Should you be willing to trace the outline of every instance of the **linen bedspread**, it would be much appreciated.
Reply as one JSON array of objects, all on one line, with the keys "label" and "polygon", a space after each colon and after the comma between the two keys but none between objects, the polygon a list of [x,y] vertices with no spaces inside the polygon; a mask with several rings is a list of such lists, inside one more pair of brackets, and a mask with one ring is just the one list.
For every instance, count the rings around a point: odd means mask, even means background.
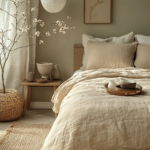
[{"label": "linen bedspread", "polygon": [[[130,68],[124,69],[107,69],[91,70],[78,73],[73,76],[65,82],[58,88],[53,97],[52,100],[54,103],[53,109],[55,113],[59,113],[58,117],[54,123],[52,128],[44,143],[42,150],[108,150],[123,149],[142,150],[146,150],[150,149],[150,70]],[[115,80],[116,83],[119,83],[119,77],[135,78],[133,79],[143,87],[143,91],[141,95],[131,96],[119,96],[109,95],[106,91],[104,85],[111,80]]]}]

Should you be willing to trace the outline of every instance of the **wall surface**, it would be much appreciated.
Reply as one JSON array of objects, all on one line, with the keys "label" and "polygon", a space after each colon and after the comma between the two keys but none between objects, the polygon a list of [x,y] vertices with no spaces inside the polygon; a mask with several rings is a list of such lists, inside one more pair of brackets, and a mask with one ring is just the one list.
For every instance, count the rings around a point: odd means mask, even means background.
[{"label": "wall surface", "polygon": [[[112,9],[112,24],[84,24],[83,21],[84,0],[67,0],[67,3],[64,9],[60,12],[55,14],[51,14],[47,12],[43,9],[42,5],[40,3],[39,18],[48,23],[52,23],[58,20],[63,20],[68,24],[72,26],[76,25],[76,30],[69,31],[66,35],[57,34],[53,34],[48,38],[44,35],[40,36],[40,40],[41,39],[45,40],[45,44],[37,47],[36,62],[52,62],[59,65],[61,72],[61,74],[63,81],[67,80],[73,73],[73,58],[74,54],[73,52],[74,48],[74,44],[81,44],[82,40],[82,34],[85,33],[96,37],[107,38],[113,36],[120,36],[128,33],[132,31],[136,34],[150,35],[150,0],[113,0]],[[52,88],[34,88],[32,92],[32,98],[31,96],[32,101],[41,101],[43,102],[50,101],[51,97],[53,91]],[[53,27],[47,26],[42,30],[50,31]],[[72,20],[66,22],[66,16],[72,16]],[[36,69],[36,77],[40,77],[40,75]]]}]

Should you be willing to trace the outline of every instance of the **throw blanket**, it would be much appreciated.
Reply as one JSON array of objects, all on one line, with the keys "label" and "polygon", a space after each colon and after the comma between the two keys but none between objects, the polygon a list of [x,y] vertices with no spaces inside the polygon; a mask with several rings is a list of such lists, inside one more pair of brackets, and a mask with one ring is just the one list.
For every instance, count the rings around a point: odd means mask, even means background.
[{"label": "throw blanket", "polygon": [[[76,74],[69,79],[60,86],[55,93],[52,99],[54,103],[54,112],[59,114],[49,134],[46,139],[42,150],[112,150],[121,148],[124,149],[142,150],[146,150],[150,149],[150,70],[142,69],[127,68],[125,69],[107,69],[91,70]],[[118,96],[110,95],[105,91],[104,85],[110,81],[108,80],[115,80],[116,83],[119,83],[119,77],[135,78],[133,79],[143,87],[143,91],[141,95],[131,96]]]}]

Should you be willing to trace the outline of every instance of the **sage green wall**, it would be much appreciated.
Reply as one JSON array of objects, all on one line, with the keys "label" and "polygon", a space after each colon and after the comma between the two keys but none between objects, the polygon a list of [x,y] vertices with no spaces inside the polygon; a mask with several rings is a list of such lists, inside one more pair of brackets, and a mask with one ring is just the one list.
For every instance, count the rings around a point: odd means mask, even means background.
[{"label": "sage green wall", "polygon": [[[89,34],[98,37],[105,38],[113,36],[120,36],[128,33],[132,31],[137,34],[150,35],[150,0],[113,0],[112,9],[112,24],[83,24],[83,18],[84,0],[67,0],[67,3],[64,9],[60,12],[55,14],[51,14],[45,11],[40,3],[39,18],[46,22],[54,22],[57,20],[62,20],[66,21],[65,19],[68,15],[72,17],[71,21],[67,22],[68,24],[76,26],[76,30],[71,31],[64,35],[59,34],[59,33],[48,38],[43,35],[39,38],[44,40],[45,44],[37,48],[36,62],[52,62],[59,65],[63,81],[68,79],[73,73],[73,55],[74,57],[73,50],[74,44],[81,44],[81,37],[83,33]],[[52,94],[52,89],[48,88],[34,88],[32,94],[32,101],[50,101],[50,97]],[[49,26],[43,28],[47,31],[53,28]],[[36,69],[36,77],[40,77],[40,76]]]}]

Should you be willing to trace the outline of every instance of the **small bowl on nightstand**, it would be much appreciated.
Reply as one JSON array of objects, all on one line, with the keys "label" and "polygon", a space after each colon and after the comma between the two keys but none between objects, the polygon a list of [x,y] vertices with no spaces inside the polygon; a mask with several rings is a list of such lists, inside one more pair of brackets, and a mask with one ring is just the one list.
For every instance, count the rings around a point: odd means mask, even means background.
[{"label": "small bowl on nightstand", "polygon": [[125,78],[120,78],[120,87],[124,89],[135,89],[136,87],[136,82],[132,80]]}]

